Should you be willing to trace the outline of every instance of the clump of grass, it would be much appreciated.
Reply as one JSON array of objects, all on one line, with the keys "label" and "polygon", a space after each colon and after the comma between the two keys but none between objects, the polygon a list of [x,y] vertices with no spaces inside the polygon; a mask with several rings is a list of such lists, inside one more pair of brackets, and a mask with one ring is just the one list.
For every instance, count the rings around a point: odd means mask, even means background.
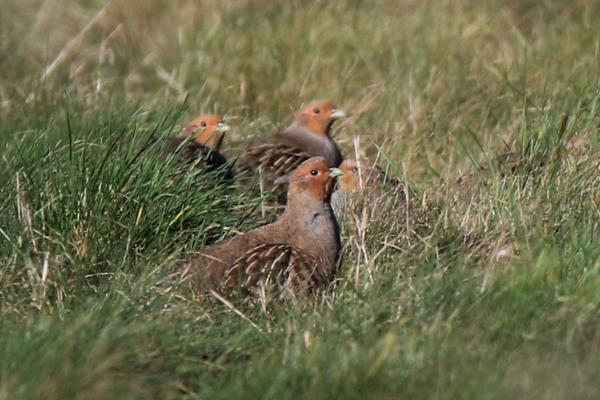
[{"label": "clump of grass", "polygon": [[[203,1],[45,2],[7,0],[0,7],[0,134],[2,151],[0,187],[0,398],[254,398],[406,397],[411,398],[588,398],[597,392],[600,252],[598,153],[598,47],[600,7],[591,1],[515,2],[487,1],[364,2],[352,0],[333,2]],[[245,320],[221,303],[197,303],[179,295],[162,281],[194,251],[211,242],[261,224],[260,197],[217,183],[216,176],[197,173],[161,156],[163,142],[199,111],[225,113],[234,129],[225,140],[226,154],[234,160],[249,138],[282,127],[299,104],[318,98],[330,98],[352,115],[333,129],[344,154],[353,155],[352,137],[361,136],[369,154],[383,150],[395,174],[410,182],[421,205],[438,204],[424,234],[396,234],[400,223],[385,206],[362,224],[345,224],[346,252],[335,287],[311,303],[244,309]],[[456,197],[456,179],[483,161],[490,175]],[[492,160],[509,150],[517,153],[521,162],[516,170],[502,171]],[[385,250],[386,236],[399,248]],[[365,262],[363,247],[373,262]]]}]

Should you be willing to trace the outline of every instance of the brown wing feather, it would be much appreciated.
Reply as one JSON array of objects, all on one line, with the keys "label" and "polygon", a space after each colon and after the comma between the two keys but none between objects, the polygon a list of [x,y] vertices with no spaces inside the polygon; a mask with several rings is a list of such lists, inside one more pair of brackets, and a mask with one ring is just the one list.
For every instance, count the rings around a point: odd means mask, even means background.
[{"label": "brown wing feather", "polygon": [[320,267],[319,261],[301,252],[293,246],[286,244],[262,244],[245,253],[242,257],[238,258],[226,272],[221,289],[225,291],[230,292],[240,287],[255,299],[263,296],[270,298],[274,295],[289,299],[294,299],[300,294],[306,293],[325,288],[331,279],[328,273],[322,272],[326,269]]},{"label": "brown wing feather", "polygon": [[295,147],[291,147],[284,144],[278,144],[266,143],[252,147],[240,162],[240,170],[249,171],[262,172],[277,177],[282,176],[292,171],[304,161],[311,157],[309,154]]},{"label": "brown wing feather", "polygon": [[327,268],[321,268],[319,260],[307,256],[301,253],[296,248],[291,248],[291,256],[287,271],[287,278],[283,288],[282,296],[288,298],[295,298],[298,294],[309,293],[325,289],[334,278]]}]

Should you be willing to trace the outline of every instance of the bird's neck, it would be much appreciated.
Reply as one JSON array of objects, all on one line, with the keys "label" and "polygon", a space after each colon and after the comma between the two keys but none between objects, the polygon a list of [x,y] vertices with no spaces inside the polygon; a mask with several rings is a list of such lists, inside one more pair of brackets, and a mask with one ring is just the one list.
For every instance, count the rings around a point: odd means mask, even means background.
[{"label": "bird's neck", "polygon": [[329,140],[330,125],[324,133],[319,133],[314,131],[304,124],[298,121],[293,121],[283,132],[283,134],[293,138],[305,140],[309,138],[316,141],[325,141]]},{"label": "bird's neck", "polygon": [[334,263],[338,255],[340,247],[339,228],[329,203],[321,201],[310,203],[303,202],[302,204],[298,205],[293,202],[294,199],[288,199],[288,205],[279,223],[287,229],[291,244],[303,249],[309,254],[317,259],[323,260],[328,264]]},{"label": "bird's neck", "polygon": [[295,215],[295,217],[302,215],[312,215],[321,211],[329,207],[328,202],[315,198],[307,193],[303,192],[297,192],[292,195],[288,196],[287,203],[284,215]]},{"label": "bird's neck", "polygon": [[300,222],[296,225],[299,230],[308,232],[316,225],[329,224],[334,218],[330,204],[329,199],[317,198],[307,192],[288,193],[290,195],[287,200],[287,204],[283,216],[284,219],[288,218]]},{"label": "bird's neck", "polygon": [[[289,227],[291,236],[303,240],[310,240],[310,238],[323,236],[323,231],[334,233],[335,229],[335,218],[331,209],[329,202],[318,201],[313,199],[302,199],[303,196],[295,196],[288,199],[288,203],[284,212],[279,221],[285,226]],[[288,224],[289,220],[294,222]]]},{"label": "bird's neck", "polygon": [[302,150],[306,151],[313,155],[320,155],[326,158],[329,163],[333,166],[339,165],[342,157],[336,145],[330,137],[328,131],[325,135],[317,133],[310,129],[306,126],[296,121],[291,124],[282,134],[294,142],[302,144]]}]

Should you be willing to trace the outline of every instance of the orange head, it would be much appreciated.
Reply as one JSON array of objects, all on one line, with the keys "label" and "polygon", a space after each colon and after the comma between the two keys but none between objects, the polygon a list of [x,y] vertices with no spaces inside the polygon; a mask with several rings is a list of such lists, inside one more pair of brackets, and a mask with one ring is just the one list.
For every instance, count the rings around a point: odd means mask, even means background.
[{"label": "orange head", "polygon": [[300,197],[299,194],[308,195],[309,198],[323,202],[328,200],[333,189],[333,184],[334,178],[343,174],[341,170],[337,168],[331,168],[324,157],[314,157],[305,161],[293,171],[289,178],[288,197],[288,202],[293,202],[295,197]]},{"label": "orange head", "polygon": [[361,191],[366,187],[371,187],[379,182],[382,172],[373,161],[364,159],[359,160],[347,159],[340,164],[340,168],[344,174],[338,181],[338,189],[344,192],[354,192]]},{"label": "orange head", "polygon": [[221,117],[217,115],[203,115],[191,121],[178,136],[186,137],[193,135],[196,142],[209,148],[214,151],[219,151],[222,142],[225,134],[230,128],[226,125]]},{"label": "orange head", "polygon": [[313,132],[322,136],[329,136],[331,127],[334,121],[345,116],[344,112],[336,108],[336,107],[331,101],[316,101],[303,108],[297,115],[295,121],[305,126]]}]

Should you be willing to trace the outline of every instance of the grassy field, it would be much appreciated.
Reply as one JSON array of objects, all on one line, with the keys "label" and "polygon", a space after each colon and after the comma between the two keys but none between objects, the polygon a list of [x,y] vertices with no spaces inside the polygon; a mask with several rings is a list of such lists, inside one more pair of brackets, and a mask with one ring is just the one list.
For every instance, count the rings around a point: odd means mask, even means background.
[{"label": "grassy field", "polygon": [[[0,399],[168,399],[172,398],[351,399],[593,399],[600,390],[600,23],[600,5],[597,1],[405,0],[276,1],[264,0],[136,0],[108,3],[97,0],[2,0],[0,10]],[[385,218],[343,223],[344,257],[337,285],[312,303],[241,309],[246,320],[219,303],[198,303],[181,296],[164,280],[194,249],[263,223],[259,198],[215,184],[210,177],[178,173],[176,165],[164,165],[159,154],[163,141],[199,112],[222,112],[233,129],[225,140],[225,154],[234,158],[248,138],[285,126],[298,106],[317,98],[332,99],[351,116],[335,126],[335,137],[345,154],[354,154],[353,138],[359,136],[363,154],[372,155],[380,149],[393,174],[409,181],[423,198],[441,205],[426,234],[389,239]],[[492,166],[490,178],[456,197],[456,179],[481,161]],[[520,153],[523,161],[516,173],[503,176],[489,161],[506,150]]]}]

